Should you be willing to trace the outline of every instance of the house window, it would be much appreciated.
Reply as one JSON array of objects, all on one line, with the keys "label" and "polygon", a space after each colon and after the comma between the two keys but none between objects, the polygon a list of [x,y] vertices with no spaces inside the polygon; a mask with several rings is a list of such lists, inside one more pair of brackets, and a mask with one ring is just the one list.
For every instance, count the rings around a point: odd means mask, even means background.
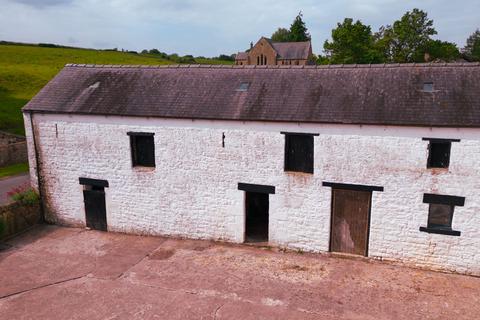
[{"label": "house window", "polygon": [[457,142],[461,140],[433,139],[427,138],[423,138],[423,140],[429,140],[429,145],[428,149],[429,153],[427,163],[427,168],[448,168],[449,166],[450,160],[451,142]]},{"label": "house window", "polygon": [[132,132],[127,133],[130,137],[131,155],[132,161],[132,165],[135,166],[151,167],[155,167],[154,139],[154,133]]},{"label": "house window", "polygon": [[423,202],[429,204],[428,218],[427,227],[420,227],[420,231],[431,233],[443,234],[447,235],[460,236],[460,231],[452,230],[452,223],[454,210],[455,206],[463,206],[465,199],[464,197],[430,194],[424,194]]},{"label": "house window", "polygon": [[428,228],[451,229],[454,207],[453,205],[442,204],[431,203],[429,206],[428,224],[427,225]]},{"label": "house window", "polygon": [[282,132],[282,134],[285,134],[285,144],[284,167],[284,171],[292,171],[297,172],[314,173],[314,136],[318,134],[298,133],[294,133]]}]

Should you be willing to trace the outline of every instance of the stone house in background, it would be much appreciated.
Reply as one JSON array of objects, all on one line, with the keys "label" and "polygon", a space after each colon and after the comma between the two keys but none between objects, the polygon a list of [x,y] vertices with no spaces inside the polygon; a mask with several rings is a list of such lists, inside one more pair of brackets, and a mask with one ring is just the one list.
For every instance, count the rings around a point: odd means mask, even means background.
[{"label": "stone house in background", "polygon": [[248,52],[240,52],[236,55],[235,64],[238,65],[303,65],[314,64],[312,57],[312,49],[310,41],[302,42],[274,42],[270,39],[263,37],[253,46],[252,46]]},{"label": "stone house in background", "polygon": [[28,145],[32,184],[38,187],[44,200],[47,221],[58,224],[127,233],[174,236],[235,242],[258,242],[303,251],[351,254],[476,275],[480,274],[480,64],[433,64],[334,66],[211,66],[185,65],[160,67],[68,65],[23,108]]}]

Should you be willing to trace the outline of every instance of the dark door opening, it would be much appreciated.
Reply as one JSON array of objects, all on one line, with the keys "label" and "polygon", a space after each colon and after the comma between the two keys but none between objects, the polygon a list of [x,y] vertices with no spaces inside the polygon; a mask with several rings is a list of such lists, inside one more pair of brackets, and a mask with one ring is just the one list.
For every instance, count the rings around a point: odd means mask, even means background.
[{"label": "dark door opening", "polygon": [[332,212],[331,235],[330,250],[333,252],[339,252],[367,256],[368,252],[369,221],[371,200],[371,191],[364,191],[340,189],[333,188],[332,191]]},{"label": "dark door opening", "polygon": [[245,242],[268,242],[269,212],[269,193],[246,192],[246,198],[245,202],[246,210],[245,238]]},{"label": "dark door opening", "polygon": [[83,191],[86,217],[86,226],[92,229],[104,231],[107,231],[106,209],[105,200],[105,193],[103,187],[95,186],[86,186],[86,189]]}]

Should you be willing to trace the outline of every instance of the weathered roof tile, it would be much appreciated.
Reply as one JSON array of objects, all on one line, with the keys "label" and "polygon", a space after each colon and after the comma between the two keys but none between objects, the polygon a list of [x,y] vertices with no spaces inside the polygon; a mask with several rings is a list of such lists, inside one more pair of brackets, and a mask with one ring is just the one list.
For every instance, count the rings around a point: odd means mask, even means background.
[{"label": "weathered roof tile", "polygon": [[[255,66],[202,66],[196,67],[162,66],[158,68],[135,66],[102,66],[68,65],[24,107],[24,111],[64,113],[162,117],[175,118],[335,123],[427,126],[480,127],[480,64],[418,64],[414,65],[369,65],[319,66],[315,68],[301,68],[289,66],[255,68]],[[433,81],[435,92],[423,92],[423,82]],[[250,82],[249,90],[242,92],[236,91],[241,82]]]}]

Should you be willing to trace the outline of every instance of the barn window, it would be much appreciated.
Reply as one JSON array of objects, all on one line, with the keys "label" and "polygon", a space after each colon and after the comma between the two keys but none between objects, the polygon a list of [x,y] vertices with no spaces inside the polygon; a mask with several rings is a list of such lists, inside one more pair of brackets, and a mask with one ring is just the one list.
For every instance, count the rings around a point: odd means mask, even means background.
[{"label": "barn window", "polygon": [[464,206],[465,197],[431,194],[424,194],[423,202],[429,204],[428,220],[427,227],[420,227],[420,231],[431,233],[459,236],[461,231],[452,230],[452,223],[454,210],[455,206]]},{"label": "barn window", "polygon": [[127,133],[130,137],[131,155],[132,161],[132,165],[135,166],[151,167],[155,167],[154,139],[154,133],[132,132]]},{"label": "barn window", "polygon": [[427,168],[448,168],[449,166],[450,160],[451,142],[457,142],[461,140],[445,139],[437,139],[423,138],[423,140],[428,140],[429,142],[428,153]]},{"label": "barn window", "polygon": [[314,161],[314,136],[318,134],[296,133],[282,132],[285,136],[284,170],[298,172],[313,173]]}]

